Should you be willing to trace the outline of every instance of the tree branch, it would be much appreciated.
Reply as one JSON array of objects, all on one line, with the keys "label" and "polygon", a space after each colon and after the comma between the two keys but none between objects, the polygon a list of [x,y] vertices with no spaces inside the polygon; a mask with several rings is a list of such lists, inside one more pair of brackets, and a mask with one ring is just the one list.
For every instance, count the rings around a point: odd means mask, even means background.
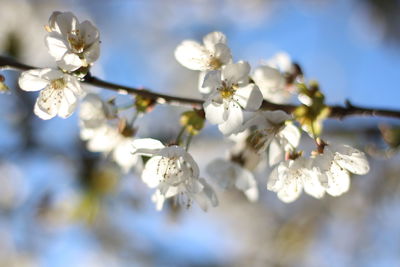
[{"label": "tree branch", "polygon": [[[181,97],[153,92],[147,89],[130,87],[109,82],[100,79],[90,75],[85,78],[83,82],[90,85],[110,90],[116,91],[121,94],[138,95],[152,99],[161,104],[168,104],[178,106],[186,106],[201,109],[204,101],[199,99]],[[378,109],[352,105],[349,101],[346,101],[345,106],[328,106],[331,110],[329,117],[334,118],[343,119],[344,117],[357,115],[362,116],[377,116],[395,118],[400,119],[400,110]],[[19,62],[9,57],[0,56],[0,70],[15,70],[24,71],[37,68]],[[284,104],[275,104],[264,100],[260,109],[267,110],[283,110],[288,113],[292,113],[297,107],[296,105]]]}]

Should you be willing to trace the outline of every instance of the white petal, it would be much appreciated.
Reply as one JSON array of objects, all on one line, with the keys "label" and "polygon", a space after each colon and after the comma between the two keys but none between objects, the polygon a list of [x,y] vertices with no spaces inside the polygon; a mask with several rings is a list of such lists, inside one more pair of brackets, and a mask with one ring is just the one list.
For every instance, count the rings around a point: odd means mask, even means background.
[{"label": "white petal", "polygon": [[87,63],[89,64],[93,63],[99,58],[100,54],[100,50],[99,41],[96,41],[87,48],[85,49],[84,53],[84,57]]},{"label": "white petal", "polygon": [[240,61],[236,63],[231,63],[224,66],[223,65],[222,72],[222,80],[223,80],[227,81],[229,85],[240,83],[247,83],[249,79],[250,66],[247,62],[241,61]]},{"label": "white petal", "polygon": [[132,142],[132,146],[133,148],[132,153],[141,155],[150,156],[154,155],[156,153],[161,149],[165,147],[159,140],[148,138],[145,138],[141,139],[136,139]]},{"label": "white petal", "polygon": [[57,60],[57,65],[62,69],[66,71],[73,71],[79,69],[82,65],[82,61],[79,57],[79,56],[73,53],[66,53],[58,62]]},{"label": "white petal", "polygon": [[60,104],[63,97],[63,90],[56,89],[50,88],[52,87],[48,87],[46,88],[40,92],[39,96],[36,102],[34,111],[36,115],[45,120],[55,117],[57,115]]},{"label": "white petal", "polygon": [[289,91],[287,91],[285,87],[286,83],[285,77],[276,69],[268,66],[262,66],[255,69],[253,77],[254,82],[258,85],[262,93],[264,99],[276,103],[281,104],[288,103],[292,97]]},{"label": "white petal", "polygon": [[293,65],[290,56],[285,52],[278,52],[278,53],[274,55],[275,56],[268,61],[267,60],[267,64],[275,68],[277,68],[282,72],[292,72],[292,69]]},{"label": "white petal", "polygon": [[151,188],[153,188],[157,187],[164,178],[160,173],[163,173],[159,171],[160,165],[161,156],[155,156],[151,158],[146,162],[146,163],[143,171],[141,177],[144,183]]},{"label": "white petal", "polygon": [[304,170],[303,182],[304,190],[306,193],[316,198],[321,198],[324,196],[325,192],[325,188],[321,183],[320,179],[319,178],[320,173],[315,169],[311,170]]},{"label": "white petal", "polygon": [[279,199],[286,203],[289,203],[295,201],[300,195],[302,191],[302,185],[299,179],[287,179],[283,188],[279,191],[277,195]]},{"label": "white petal", "polygon": [[234,98],[239,104],[244,109],[247,111],[255,111],[259,109],[261,105],[263,100],[261,92],[255,84],[248,84],[247,86],[241,87],[236,91]]},{"label": "white petal", "polygon": [[212,51],[214,58],[215,58],[223,65],[227,65],[225,64],[231,63],[232,59],[231,51],[228,46],[224,45],[226,44],[218,43],[220,44],[216,44],[211,51]]},{"label": "white petal", "polygon": [[206,119],[208,121],[212,124],[219,124],[224,122],[224,116],[223,118],[224,112],[224,104],[213,101],[212,96],[211,96],[205,101],[204,105],[203,103]]},{"label": "white petal", "polygon": [[330,169],[326,174],[328,181],[327,187],[326,190],[327,193],[333,196],[338,196],[348,191],[350,187],[350,180],[349,173],[344,169],[335,163],[332,163],[332,165]]},{"label": "white petal", "polygon": [[269,166],[273,166],[273,165],[277,164],[283,160],[284,160],[284,151],[280,144],[275,140],[277,139],[273,139],[270,144],[268,154]]},{"label": "white petal", "polygon": [[35,91],[40,90],[46,87],[50,82],[49,80],[42,76],[46,73],[54,71],[48,68],[46,69],[35,69],[27,71],[22,72],[19,78],[18,82],[21,89],[27,91]]},{"label": "white petal", "polygon": [[209,203],[214,207],[218,205],[218,199],[212,187],[202,178],[201,177],[198,181],[202,186],[202,190],[198,193],[194,194],[193,197],[198,205],[203,209],[201,210],[207,211]]},{"label": "white petal", "polygon": [[[281,136],[287,140],[288,144],[290,144],[290,146],[294,148],[298,147],[299,143],[300,143],[301,133],[300,131],[294,124],[290,123],[283,128],[279,134]],[[289,148],[284,148],[287,149]]]},{"label": "white petal", "polygon": [[208,62],[210,54],[206,48],[197,42],[188,40],[183,42],[176,48],[175,53],[175,57],[178,62],[184,66],[190,69],[195,70],[202,70],[200,71],[208,70]]},{"label": "white petal", "polygon": [[283,172],[284,174],[287,170],[287,168],[284,162],[282,162],[282,163],[275,167],[270,174],[267,185],[267,189],[274,192],[278,192],[283,186]]},{"label": "white petal", "polygon": [[243,121],[243,112],[241,108],[236,104],[232,101],[229,103],[228,112],[228,116],[225,122],[223,123],[218,125],[219,130],[225,135],[230,135],[237,132],[241,130],[241,128]]},{"label": "white petal", "polygon": [[258,200],[258,192],[257,183],[252,173],[248,170],[238,165],[236,165],[238,175],[237,176],[235,185],[237,189],[243,191],[250,201],[254,202]]},{"label": "white petal", "polygon": [[369,172],[369,164],[367,159],[364,153],[356,149],[346,145],[339,146],[335,146],[331,149],[338,152],[335,153],[335,161],[338,165],[347,170],[355,174],[363,175]]},{"label": "white petal", "polygon": [[127,173],[133,167],[139,163],[139,158],[137,155],[133,155],[132,152],[131,146],[132,140],[132,138],[122,138],[124,139],[120,142],[118,144],[113,151],[113,155],[112,155],[115,162],[122,168],[123,172]]},{"label": "white petal", "polygon": [[198,89],[201,94],[202,94],[203,98],[205,98],[206,99],[209,94],[210,94],[213,89],[213,88],[206,86],[203,87],[203,85],[205,81],[205,77],[207,76],[208,72],[206,71],[201,71],[199,74],[198,85]]},{"label": "white petal", "polygon": [[[96,152],[101,152],[108,153],[115,148],[116,145],[120,142],[121,136],[117,129],[113,128],[107,124],[103,126],[92,130],[91,137],[89,134],[89,140],[87,144],[87,148],[89,151]],[[82,136],[82,132],[81,130],[81,134]]]},{"label": "white petal", "polygon": [[156,209],[157,211],[161,211],[163,207],[164,202],[166,198],[161,194],[159,190],[157,190],[152,196],[151,198],[152,200],[156,205]]},{"label": "white petal", "polygon": [[99,39],[99,33],[96,27],[90,22],[86,20],[79,25],[80,35],[84,38],[85,44],[92,44]]},{"label": "white petal", "polygon": [[34,114],[38,116],[40,118],[44,120],[48,120],[56,116],[57,115],[53,113],[51,114],[50,114],[46,111],[43,110],[39,107],[38,102],[36,102],[34,108]]},{"label": "white petal", "polygon": [[192,178],[199,178],[199,175],[200,173],[198,165],[191,155],[187,152],[181,147],[175,146],[178,148],[182,150],[182,157],[185,162],[189,164],[192,170]]},{"label": "white petal", "polygon": [[219,70],[215,71],[210,71],[205,74],[203,82],[201,86],[203,87],[205,91],[209,91],[210,92],[215,90],[221,86],[221,71],[217,71]]},{"label": "white petal", "polygon": [[212,32],[203,37],[203,42],[206,48],[210,50],[211,50],[213,46],[219,43],[226,44],[227,40],[226,36],[221,32]]},{"label": "white petal", "polygon": [[54,57],[56,61],[61,60],[64,55],[68,50],[68,45],[62,35],[56,32],[50,32],[47,37],[46,35],[45,42],[47,47],[49,51],[50,55]]},{"label": "white petal", "polygon": [[64,36],[68,35],[66,34],[77,28],[78,22],[77,18],[70,12],[53,12],[49,20],[49,25],[52,29],[61,34]]},{"label": "white petal", "polygon": [[276,110],[272,111],[266,111],[263,113],[268,121],[269,121],[273,124],[281,124],[288,120],[292,119],[292,117],[288,114],[282,110]]},{"label": "white petal", "polygon": [[62,118],[66,118],[70,116],[74,111],[76,107],[78,101],[78,97],[74,92],[74,91],[68,88],[65,88],[62,92],[62,96],[59,103],[58,114],[58,116]]}]

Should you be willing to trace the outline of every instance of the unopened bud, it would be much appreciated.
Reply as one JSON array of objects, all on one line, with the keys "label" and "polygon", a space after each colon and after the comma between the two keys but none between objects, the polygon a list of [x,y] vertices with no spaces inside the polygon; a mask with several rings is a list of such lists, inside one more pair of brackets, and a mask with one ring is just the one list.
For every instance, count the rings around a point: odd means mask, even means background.
[{"label": "unopened bud", "polygon": [[194,111],[190,111],[184,112],[181,116],[180,121],[181,125],[185,127],[187,131],[188,132],[193,135],[197,135],[204,126],[205,117],[204,112],[205,111],[199,110],[192,110]]}]

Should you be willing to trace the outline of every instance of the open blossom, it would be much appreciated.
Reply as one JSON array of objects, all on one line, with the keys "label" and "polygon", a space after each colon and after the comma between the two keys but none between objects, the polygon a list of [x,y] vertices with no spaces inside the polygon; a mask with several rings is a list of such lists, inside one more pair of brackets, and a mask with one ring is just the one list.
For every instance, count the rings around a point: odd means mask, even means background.
[{"label": "open blossom", "polygon": [[67,118],[72,114],[76,107],[79,96],[83,93],[79,82],[75,77],[57,70],[47,68],[45,69],[36,69],[23,72],[18,80],[20,88],[26,91],[37,91],[43,89],[40,93],[35,105],[34,113],[41,118],[46,120],[58,116],[62,118]]},{"label": "open blossom", "polygon": [[80,133],[81,139],[87,141],[87,150],[94,152],[101,152],[107,155],[111,155],[111,158],[121,167],[124,172],[128,172],[133,167],[139,165],[139,157],[131,154],[131,144],[134,139],[132,136],[125,136],[118,128],[107,123],[108,119],[113,119],[117,117],[117,110],[115,106],[108,102],[103,101],[100,97],[94,94],[88,94],[83,100],[80,106],[79,119],[80,117]]},{"label": "open blossom", "polygon": [[92,93],[85,96],[80,105],[80,109],[79,118],[83,128],[88,129],[94,129],[102,126],[106,123],[108,119],[115,118],[117,117],[117,109],[115,106],[108,102],[103,101],[98,95]]},{"label": "open blossom", "polygon": [[289,56],[285,53],[277,53],[274,57],[269,60],[263,65],[255,69],[252,77],[255,83],[257,84],[261,91],[265,100],[275,103],[280,104],[284,104],[290,102],[292,97],[292,93],[290,89],[287,84],[287,76],[293,72],[293,65],[291,61]]},{"label": "open blossom", "polygon": [[282,162],[275,167],[271,173],[267,185],[267,189],[277,193],[279,199],[287,203],[292,202],[298,198],[303,190],[308,194],[316,198],[320,198],[324,196],[325,192],[325,187],[323,187],[319,179],[319,173],[318,169],[312,167],[312,159],[301,157],[294,160],[287,160]]},{"label": "open blossom", "polygon": [[49,24],[47,28],[49,32],[45,40],[50,53],[55,59],[59,67],[67,71],[73,71],[78,69],[81,67],[87,67],[94,63],[98,58],[100,53],[99,42],[99,33],[96,27],[92,25],[90,21],[83,21],[81,24],[76,17],[70,12],[53,12],[49,20]]},{"label": "open blossom", "polygon": [[197,42],[192,40],[188,40],[184,41],[176,48],[175,53],[175,57],[179,63],[188,68],[192,70],[206,71],[211,70],[216,70],[220,68],[224,65],[228,63],[232,60],[231,52],[229,48],[226,43],[226,38],[224,34],[220,32],[212,32],[203,37],[203,45]]},{"label": "open blossom", "polygon": [[105,124],[100,127],[96,128],[84,128],[81,122],[81,130],[80,135],[83,140],[87,141],[86,145],[88,150],[92,152],[100,152],[106,155],[110,155],[112,160],[119,165],[124,172],[130,171],[133,167],[141,165],[138,156],[132,155],[131,146],[132,142],[134,141],[134,137],[128,136],[124,136],[117,128],[110,125]]},{"label": "open blossom", "polygon": [[[300,131],[292,124],[285,124],[285,122],[292,119],[290,115],[280,109],[275,111],[267,111],[257,112],[254,116],[244,123],[241,129],[244,130],[250,128],[255,128],[253,134],[248,138],[253,148],[260,153],[265,151],[269,147],[272,142],[278,147],[273,150],[273,152],[282,154],[283,152],[297,147],[300,140]],[[273,154],[269,157],[274,159],[279,156]]]},{"label": "open blossom", "polygon": [[226,135],[234,133],[243,122],[243,111],[255,111],[261,106],[262,100],[262,94],[255,84],[249,83],[249,79],[248,75],[250,70],[250,65],[246,62],[240,61],[237,63],[231,63],[224,66],[221,71],[216,71],[210,72],[206,75],[203,86],[204,87],[209,87],[211,92],[203,105],[204,107],[206,118],[211,124],[218,124],[220,131]]},{"label": "open blossom", "polygon": [[141,178],[151,188],[156,188],[156,192],[153,196],[153,200],[156,204],[157,209],[161,211],[164,201],[167,199],[173,197],[185,205],[190,206],[193,200],[197,202],[203,210],[207,209],[209,202],[213,206],[217,205],[218,201],[213,190],[204,179],[199,178],[199,169],[197,164],[189,153],[185,151],[182,147],[174,145],[165,147],[162,143],[157,140],[147,138],[142,139],[133,140],[134,154],[143,155],[151,157],[146,163]]},{"label": "open blossom", "polygon": [[209,163],[207,167],[207,171],[222,189],[228,189],[234,187],[241,191],[245,194],[249,201],[254,202],[258,200],[258,193],[257,182],[254,177],[252,173],[238,164],[237,163],[221,159],[217,159]]},{"label": "open blossom", "polygon": [[320,180],[326,189],[327,193],[333,196],[338,196],[348,191],[350,187],[350,173],[361,175],[363,175],[369,172],[369,164],[364,153],[356,149],[346,145],[329,145],[324,148],[323,154],[316,155],[314,160],[314,164],[320,171]]}]

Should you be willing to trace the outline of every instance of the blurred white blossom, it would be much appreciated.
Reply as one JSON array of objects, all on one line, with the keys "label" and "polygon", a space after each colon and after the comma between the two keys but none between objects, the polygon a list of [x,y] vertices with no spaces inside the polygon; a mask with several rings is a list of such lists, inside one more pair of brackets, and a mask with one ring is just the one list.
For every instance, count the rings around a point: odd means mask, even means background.
[{"label": "blurred white blossom", "polygon": [[257,84],[261,91],[264,99],[273,103],[282,104],[289,103],[292,97],[292,93],[289,89],[287,84],[286,75],[293,72],[293,65],[289,56],[285,53],[279,53],[269,60],[265,62],[265,64],[256,68],[253,73],[252,78],[256,84]]},{"label": "blurred white blossom", "polygon": [[254,202],[258,200],[259,191],[258,193],[257,181],[252,173],[238,164],[237,163],[221,159],[216,159],[208,164],[207,171],[210,175],[222,189],[229,189],[235,187],[240,190],[245,194],[249,201]]},{"label": "blurred white blossom", "polygon": [[279,199],[287,203],[295,201],[300,195],[303,190],[308,194],[316,198],[320,198],[324,196],[325,192],[325,189],[320,182],[319,177],[319,169],[312,167],[312,159],[303,157],[299,157],[294,160],[287,160],[282,162],[275,167],[271,173],[268,180],[267,189],[271,191],[276,192]]},{"label": "blurred white blossom", "polygon": [[178,62],[184,66],[192,70],[206,71],[211,70],[216,70],[220,68],[224,65],[230,63],[232,59],[231,52],[227,44],[226,36],[220,32],[212,32],[203,37],[203,45],[195,41],[191,40],[185,40],[176,48],[175,53],[175,57]]},{"label": "blurred white blossom", "polygon": [[273,149],[270,149],[270,164],[274,165],[277,159],[282,159],[282,154],[284,152],[297,147],[300,140],[300,132],[297,127],[290,123],[286,124],[286,122],[293,119],[292,116],[281,110],[277,110],[273,111],[262,111],[255,113],[253,117],[252,117],[243,124],[241,130],[249,129],[249,128],[254,130],[250,136],[249,140],[253,148],[260,153],[265,151],[273,141],[274,144]]},{"label": "blurred white blossom", "polygon": [[369,172],[369,163],[364,153],[347,145],[327,145],[324,149],[323,153],[316,156],[314,160],[314,164],[320,171],[320,180],[326,189],[327,193],[333,196],[338,196],[348,191],[350,187],[350,173],[361,175],[363,175]]}]

